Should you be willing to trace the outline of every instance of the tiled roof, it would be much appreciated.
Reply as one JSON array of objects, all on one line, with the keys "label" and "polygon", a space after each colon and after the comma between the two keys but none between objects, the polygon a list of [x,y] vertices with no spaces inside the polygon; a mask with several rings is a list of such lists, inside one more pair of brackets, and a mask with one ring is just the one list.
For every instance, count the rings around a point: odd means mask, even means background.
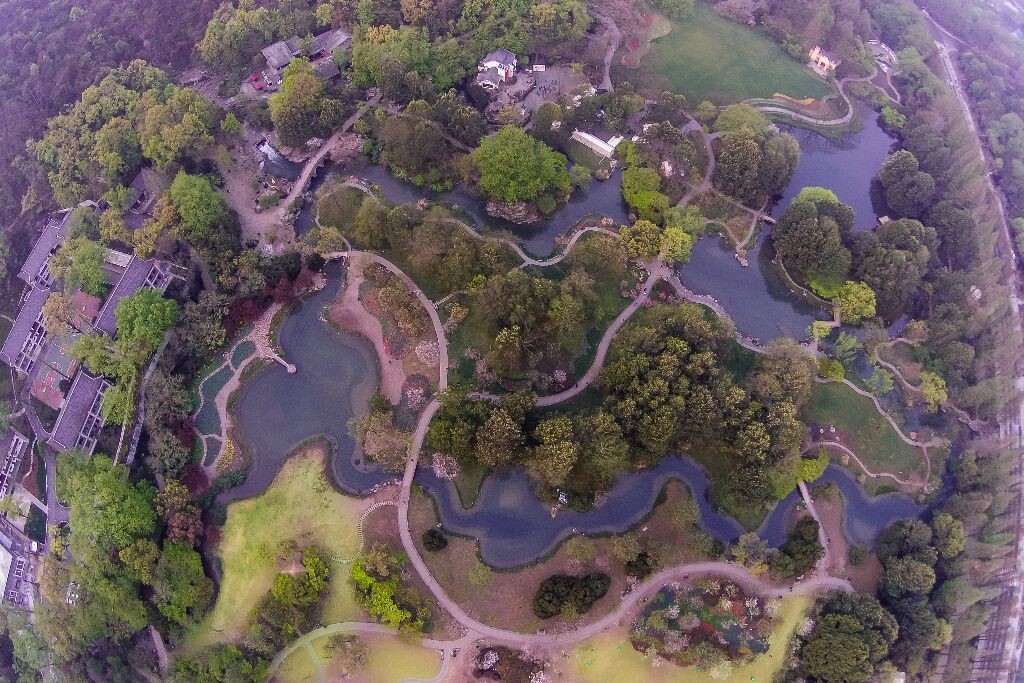
[{"label": "tiled roof", "polygon": [[135,293],[145,286],[151,272],[158,264],[153,260],[141,260],[133,258],[108,296],[95,322],[96,329],[113,337],[116,331],[116,307],[121,300]]},{"label": "tiled roof", "polygon": [[516,55],[510,51],[504,48],[499,48],[486,55],[481,61],[482,63],[495,62],[504,65],[514,65],[517,61]]},{"label": "tiled roof", "polygon": [[24,281],[31,284],[43,265],[47,262],[52,251],[62,242],[65,235],[64,224],[68,214],[64,214],[50,218],[39,237],[33,246],[26,260],[18,273],[18,277]]},{"label": "tiled roof", "polygon": [[279,41],[261,50],[261,51],[269,66],[279,69],[289,64],[293,56],[292,51],[288,44],[284,41]]},{"label": "tiled roof", "polygon": [[313,69],[314,72],[317,77],[323,80],[328,80],[339,75],[340,71],[332,59],[325,59],[314,64]]},{"label": "tiled roof", "polygon": [[29,336],[36,321],[49,294],[49,290],[35,287],[31,287],[24,303],[15,320],[11,330],[0,349],[0,357],[9,365],[14,365],[20,352]]},{"label": "tiled roof", "polygon": [[[64,405],[48,443],[59,451],[82,446],[90,453],[95,444],[95,437],[102,425],[102,420],[97,420],[97,411],[102,393],[110,384],[104,379],[81,371],[77,375],[65,400]],[[81,440],[84,429],[86,440]]]},{"label": "tiled roof", "polygon": [[347,32],[341,29],[335,29],[318,34],[314,38],[315,45],[314,53],[325,52],[329,54],[333,52],[336,48],[348,42],[351,37]]}]

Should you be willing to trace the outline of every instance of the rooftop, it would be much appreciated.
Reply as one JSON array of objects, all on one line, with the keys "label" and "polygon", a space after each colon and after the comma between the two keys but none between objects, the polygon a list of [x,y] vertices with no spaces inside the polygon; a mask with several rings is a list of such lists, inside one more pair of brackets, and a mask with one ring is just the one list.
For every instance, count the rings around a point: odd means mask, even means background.
[{"label": "rooftop", "polygon": [[140,170],[129,185],[129,199],[130,213],[139,214],[150,214],[153,206],[169,185],[166,177],[152,168],[146,167]]},{"label": "rooftop", "polygon": [[267,47],[262,49],[261,51],[269,66],[279,69],[289,64],[294,55],[292,49],[286,41],[278,41]]},{"label": "rooftop", "polygon": [[[65,235],[64,224],[69,212],[50,218],[39,237],[34,244],[26,260],[18,273],[18,277],[27,283],[31,284],[38,280],[50,256],[62,242]],[[43,279],[48,279],[48,275]]]},{"label": "rooftop", "polygon": [[132,258],[104,303],[95,322],[95,328],[113,337],[116,332],[116,306],[124,298],[132,295],[146,285],[163,291],[166,287],[169,277],[160,264],[152,260],[143,260]]},{"label": "rooftop", "polygon": [[314,53],[318,53],[322,52],[330,54],[338,47],[350,41],[351,35],[342,29],[334,29],[319,34],[314,37]]},{"label": "rooftop", "polygon": [[504,48],[499,48],[486,55],[481,61],[482,63],[495,62],[506,65],[511,65],[516,63],[517,59],[516,54]]},{"label": "rooftop", "polygon": [[63,409],[58,418],[52,434],[47,443],[58,450],[65,450],[73,448],[79,448],[91,454],[95,446],[97,437],[104,423],[101,410],[103,392],[111,385],[104,379],[81,370],[77,375],[66,398]]},{"label": "rooftop", "polygon": [[49,290],[38,287],[31,287],[7,337],[0,349],[0,357],[9,365],[26,372],[31,369],[45,340],[39,321],[43,306],[49,294]]},{"label": "rooftop", "polygon": [[340,71],[332,59],[324,59],[313,65],[313,70],[316,76],[323,80],[329,80],[339,75]]}]

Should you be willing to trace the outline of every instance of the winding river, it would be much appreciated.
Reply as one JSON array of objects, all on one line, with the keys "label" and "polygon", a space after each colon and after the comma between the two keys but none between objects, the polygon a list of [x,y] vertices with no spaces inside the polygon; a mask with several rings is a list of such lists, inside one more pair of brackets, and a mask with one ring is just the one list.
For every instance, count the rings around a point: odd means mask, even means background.
[{"label": "winding river", "polygon": [[[601,505],[587,512],[564,510],[552,519],[549,505],[536,497],[530,476],[522,469],[505,470],[486,478],[474,507],[464,509],[454,486],[424,469],[417,470],[415,482],[433,495],[444,529],[452,533],[477,537],[481,558],[491,567],[509,569],[536,561],[551,552],[564,540],[575,534],[615,534],[624,532],[643,520],[651,510],[661,489],[671,479],[682,481],[690,488],[700,512],[699,525],[710,536],[724,543],[732,543],[745,531],[738,521],[715,510],[707,498],[709,482],[702,468],[686,456],[669,456],[653,469],[622,475]],[[852,542],[870,547],[883,529],[895,520],[920,516],[923,510],[904,495],[889,494],[870,499],[847,470],[831,464],[818,483],[835,483],[845,499],[844,531]],[[799,499],[799,493],[795,491],[774,508],[757,531],[773,547],[785,543],[791,514]]]},{"label": "winding river", "polygon": [[[287,454],[300,442],[317,434],[327,436],[337,445],[332,470],[335,480],[344,491],[359,494],[392,477],[359,461],[345,423],[362,410],[376,383],[376,361],[363,339],[340,334],[321,319],[321,310],[340,289],[339,267],[332,264],[327,288],[300,302],[280,330],[280,343],[288,360],[299,367],[293,376],[277,363],[264,371],[241,392],[236,408],[237,422],[256,459],[246,483],[221,497],[228,501],[258,494],[269,485]],[[536,497],[529,475],[523,470],[505,470],[491,476],[484,482],[475,506],[465,510],[452,483],[437,479],[430,470],[419,469],[414,480],[434,497],[445,530],[478,538],[481,557],[492,567],[506,569],[532,562],[553,551],[561,541],[575,533],[620,533],[640,522],[650,511],[661,488],[672,478],[688,485],[700,509],[700,527],[715,539],[731,543],[744,531],[738,522],[714,509],[707,499],[708,479],[699,465],[685,456],[669,456],[653,469],[622,475],[601,506],[586,512],[564,511],[552,520],[548,505]],[[781,336],[803,337],[809,324],[825,314],[788,290],[771,265],[770,245],[763,234],[748,256],[751,266],[742,267],[721,239],[706,237],[696,244],[691,262],[680,273],[688,287],[719,299],[743,334],[765,340]],[[888,153],[892,142],[869,112],[863,130],[837,143],[797,130],[803,152],[793,180],[774,210],[778,215],[804,185],[825,185],[856,209],[858,229],[871,229],[877,219],[870,180]],[[437,195],[394,176],[382,167],[371,165],[351,171],[377,185],[385,198],[396,203],[412,203],[423,197],[459,206],[481,227],[507,229],[523,238],[525,250],[542,257],[556,250],[556,239],[589,213],[603,214],[623,224],[628,219],[620,196],[621,170],[606,182],[593,181],[588,189],[535,227],[515,226],[486,216],[480,198],[460,187]],[[844,530],[850,541],[870,547],[883,527],[898,519],[919,516],[923,510],[906,497],[893,494],[870,498],[847,470],[831,464],[820,482],[834,482],[845,499]],[[797,497],[796,491],[770,511],[758,533],[774,546],[782,545]],[[299,215],[298,232],[309,230],[309,207]],[[318,187],[335,169],[328,167],[313,182]]]}]

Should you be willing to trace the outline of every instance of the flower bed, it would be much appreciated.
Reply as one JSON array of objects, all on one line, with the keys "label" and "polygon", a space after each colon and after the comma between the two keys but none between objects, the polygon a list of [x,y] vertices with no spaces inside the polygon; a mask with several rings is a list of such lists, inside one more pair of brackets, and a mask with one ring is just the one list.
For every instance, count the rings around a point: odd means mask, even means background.
[{"label": "flower bed", "polygon": [[680,666],[695,665],[714,674],[731,671],[732,662],[747,663],[768,650],[773,617],[779,606],[777,601],[747,594],[736,584],[725,579],[696,581],[692,586],[682,587],[675,584],[664,587],[635,619],[631,631],[631,640],[634,648],[642,652],[653,650],[661,657]]}]

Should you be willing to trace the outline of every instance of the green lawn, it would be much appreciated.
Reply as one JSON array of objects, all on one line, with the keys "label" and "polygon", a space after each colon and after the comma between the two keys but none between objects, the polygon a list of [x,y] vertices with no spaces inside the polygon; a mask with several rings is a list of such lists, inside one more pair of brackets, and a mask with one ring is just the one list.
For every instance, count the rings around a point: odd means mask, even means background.
[{"label": "green lawn", "polygon": [[[883,418],[869,399],[856,393],[846,385],[838,382],[831,382],[826,384],[815,384],[810,400],[803,410],[802,418],[825,426],[832,425],[850,435],[853,442],[851,447],[868,468],[875,472],[908,473],[921,469],[925,464],[921,450],[903,441],[888,421]],[[854,462],[852,467],[859,471]]]},{"label": "green lawn", "polygon": [[[222,579],[215,606],[187,640],[187,646],[205,646],[218,642],[235,641],[243,635],[253,608],[268,590],[279,571],[278,559],[282,542],[293,540],[302,545],[317,544],[328,549],[331,555],[339,559],[353,558],[359,550],[357,526],[362,504],[358,499],[345,496],[331,487],[324,475],[325,447],[317,444],[305,448],[287,461],[268,489],[259,496],[230,504],[219,547],[218,558],[221,563]],[[355,604],[347,582],[348,564],[333,564],[330,593],[324,606],[323,623],[358,619],[361,612]]]},{"label": "green lawn", "polygon": [[706,4],[698,2],[690,19],[683,22],[674,22],[671,34],[653,41],[652,55],[645,58],[666,78],[673,90],[684,94],[693,106],[706,98],[723,105],[751,98],[770,98],[777,92],[797,98],[821,98],[830,91],[829,86],[806,67],[791,58],[783,49],[760,32],[719,16]]},{"label": "green lawn", "polygon": [[[360,634],[360,638],[366,643],[368,651],[368,660],[366,669],[355,676],[353,680],[364,680],[376,683],[395,683],[412,680],[428,680],[438,674],[441,666],[440,655],[437,651],[418,644],[407,642],[395,636],[378,634]],[[334,681],[343,680],[342,675],[341,662],[334,659],[331,650],[327,647],[330,637],[326,636],[313,642],[313,646],[324,664],[327,674],[327,680]]]},{"label": "green lawn", "polygon": [[[570,665],[580,683],[595,683],[607,681],[627,681],[638,683],[712,682],[717,680],[693,667],[682,668],[662,661],[657,669],[652,666],[654,659],[647,659],[620,635],[605,633],[587,640],[570,652]],[[734,668],[730,676],[722,680],[733,683],[750,682],[768,683],[785,663],[787,646],[811,602],[806,596],[784,598],[773,629],[768,652],[757,657],[749,664]]]}]

